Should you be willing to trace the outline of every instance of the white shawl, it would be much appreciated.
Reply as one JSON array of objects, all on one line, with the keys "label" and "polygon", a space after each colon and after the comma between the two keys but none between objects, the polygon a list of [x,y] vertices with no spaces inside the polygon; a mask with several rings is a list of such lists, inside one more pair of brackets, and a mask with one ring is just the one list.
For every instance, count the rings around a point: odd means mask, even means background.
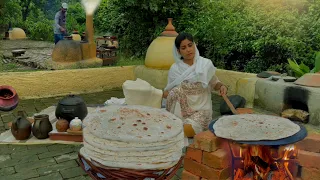
[{"label": "white shawl", "polygon": [[175,62],[171,67],[169,71],[168,78],[168,83],[165,89],[166,90],[170,90],[176,86],[182,84],[180,83],[186,80],[187,80],[191,82],[201,82],[204,88],[208,87],[208,85],[210,81],[215,74],[216,68],[213,64],[211,60],[201,57],[197,48],[195,44],[194,43],[195,49],[195,53],[194,62],[192,66],[187,65],[189,64],[184,63],[177,49],[174,44],[173,51],[173,53],[175,61]]}]

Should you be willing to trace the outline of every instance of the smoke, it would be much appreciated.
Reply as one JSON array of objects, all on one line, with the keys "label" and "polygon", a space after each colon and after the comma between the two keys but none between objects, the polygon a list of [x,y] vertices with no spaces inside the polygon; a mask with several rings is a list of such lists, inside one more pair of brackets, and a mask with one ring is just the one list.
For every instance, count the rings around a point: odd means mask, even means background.
[{"label": "smoke", "polygon": [[82,4],[85,10],[87,15],[93,15],[96,9],[97,9],[101,2],[101,0],[82,0]]}]

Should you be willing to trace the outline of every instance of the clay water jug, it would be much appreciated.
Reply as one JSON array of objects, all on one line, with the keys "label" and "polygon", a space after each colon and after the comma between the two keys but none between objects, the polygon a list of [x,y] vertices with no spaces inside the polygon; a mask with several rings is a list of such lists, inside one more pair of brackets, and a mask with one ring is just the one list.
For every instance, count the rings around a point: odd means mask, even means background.
[{"label": "clay water jug", "polygon": [[31,124],[24,115],[24,112],[22,111],[18,111],[18,117],[12,122],[11,131],[16,140],[25,140],[29,138],[31,133]]},{"label": "clay water jug", "polygon": [[49,132],[51,132],[53,128],[51,122],[49,120],[49,116],[46,114],[42,114],[34,116],[34,124],[32,130],[33,135],[37,138],[40,139],[45,139],[49,137]]}]

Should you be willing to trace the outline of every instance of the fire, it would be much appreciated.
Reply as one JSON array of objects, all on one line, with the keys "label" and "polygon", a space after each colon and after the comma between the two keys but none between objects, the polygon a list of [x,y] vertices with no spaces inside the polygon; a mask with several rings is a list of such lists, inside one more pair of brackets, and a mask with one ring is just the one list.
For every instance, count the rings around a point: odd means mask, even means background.
[{"label": "fire", "polygon": [[294,145],[287,146],[279,149],[274,149],[269,146],[251,145],[253,146],[246,145],[248,146],[241,146],[239,151],[239,155],[238,159],[242,159],[240,165],[235,170],[234,180],[294,180],[294,179],[288,167],[291,157],[296,157],[296,149]]}]

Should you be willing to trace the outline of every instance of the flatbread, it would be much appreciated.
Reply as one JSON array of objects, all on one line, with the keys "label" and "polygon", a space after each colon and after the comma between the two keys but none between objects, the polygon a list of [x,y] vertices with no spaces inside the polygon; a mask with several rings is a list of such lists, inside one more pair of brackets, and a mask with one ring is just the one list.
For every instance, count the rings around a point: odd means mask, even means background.
[{"label": "flatbread", "polygon": [[164,109],[160,109],[143,106],[131,105],[124,106],[116,105],[110,105],[102,108],[98,108],[94,114],[90,115],[90,117],[85,119],[84,125],[90,132],[93,135],[100,138],[114,141],[127,142],[132,143],[130,142],[144,143],[159,142],[169,140],[177,136],[183,132],[183,124],[182,120],[177,117]]},{"label": "flatbread", "polygon": [[289,137],[295,134],[300,131],[300,126],[294,123],[288,119],[280,117],[267,115],[247,114],[243,114],[241,115],[223,116],[216,121],[213,126],[214,132],[218,137],[239,141],[249,141],[272,140],[276,140]]},{"label": "flatbread", "polygon": [[169,140],[158,142],[147,143],[135,142],[125,142],[108,140],[97,137],[92,134],[85,128],[83,131],[84,141],[95,147],[105,150],[112,151],[124,152],[135,151],[152,151],[166,149],[173,147],[171,146],[175,146],[178,148],[182,149],[183,147],[182,145],[180,148],[179,144],[184,142],[184,133],[182,132],[177,136]]},{"label": "flatbread", "polygon": [[[180,154],[179,160],[166,162],[160,163],[148,163],[130,162],[126,162],[110,161],[106,161],[102,159],[99,157],[94,156],[90,156],[86,153],[89,151],[82,147],[80,150],[80,154],[86,158],[87,159],[91,161],[93,160],[103,165],[108,167],[121,168],[125,168],[141,170],[146,170],[144,169],[153,170],[161,170],[170,168],[177,164],[180,159],[181,155]],[[100,165],[93,163],[98,166]]]}]

